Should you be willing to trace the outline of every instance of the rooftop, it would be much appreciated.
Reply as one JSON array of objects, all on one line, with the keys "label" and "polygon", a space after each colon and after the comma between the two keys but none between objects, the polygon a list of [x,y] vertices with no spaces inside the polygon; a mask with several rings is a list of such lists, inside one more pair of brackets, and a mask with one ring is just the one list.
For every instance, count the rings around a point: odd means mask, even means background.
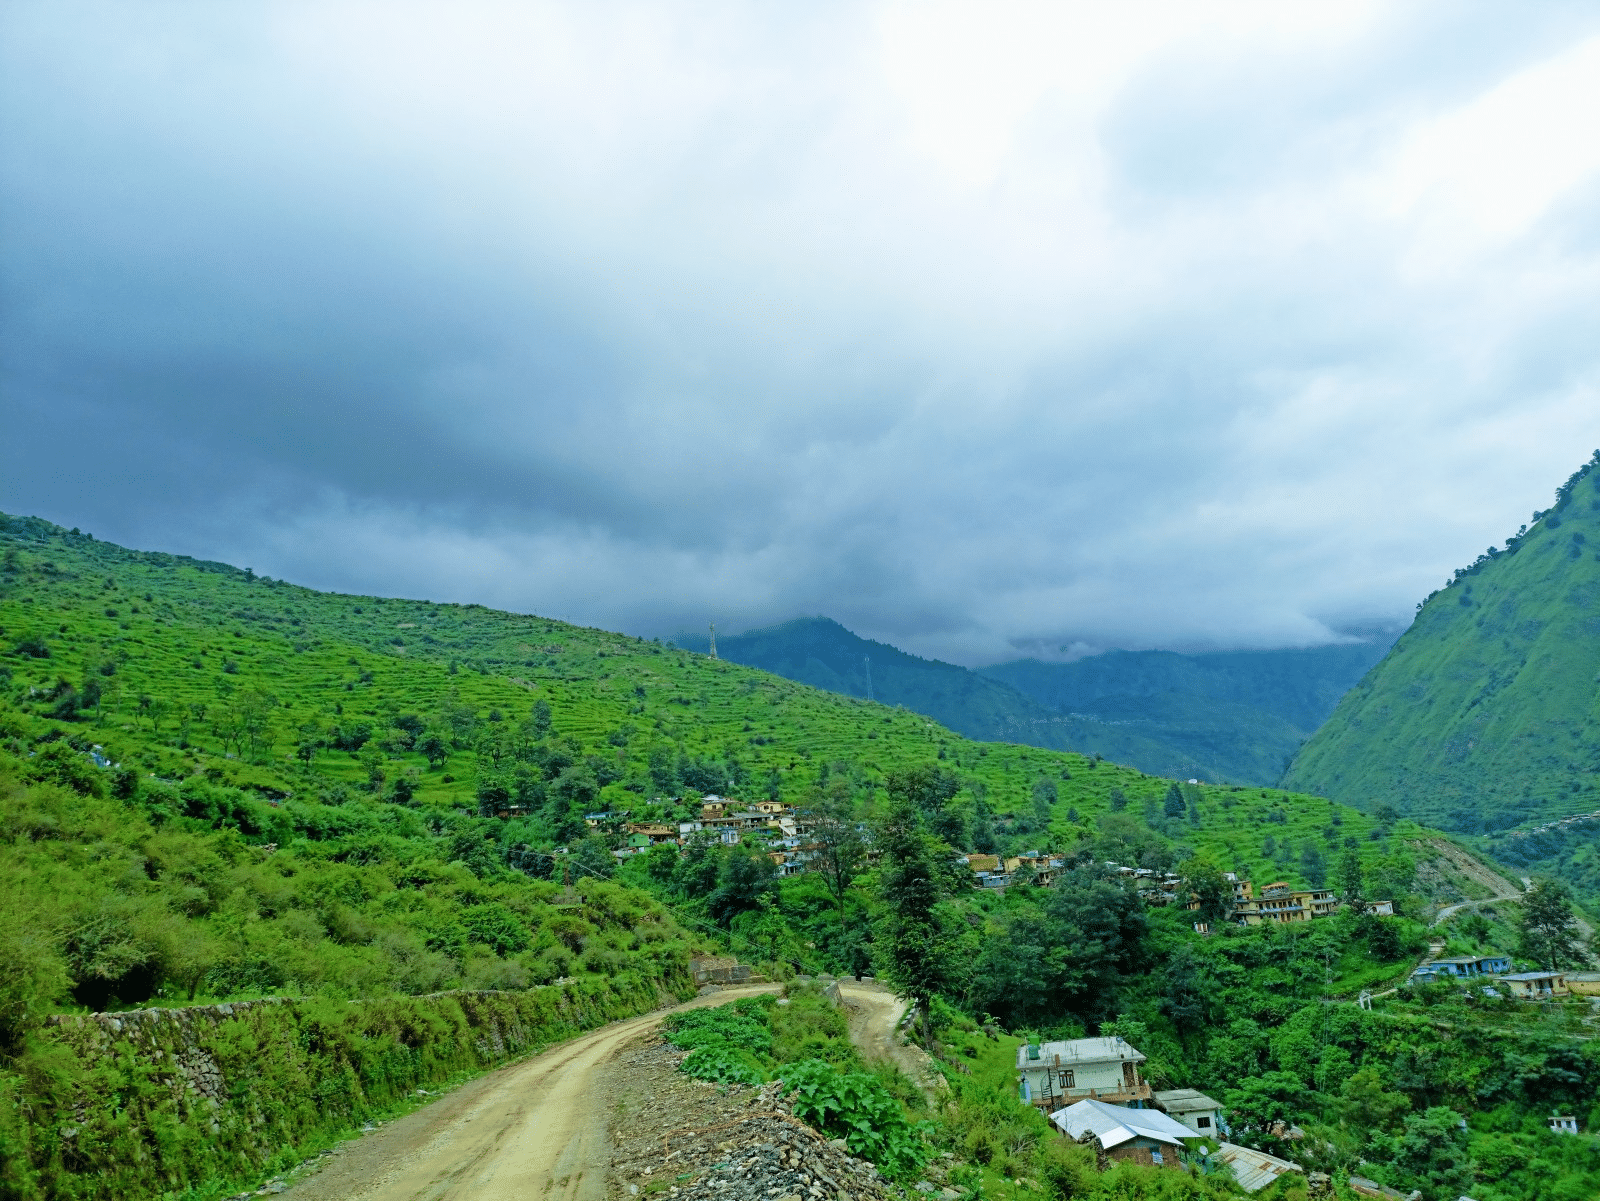
[{"label": "rooftop", "polygon": [[1178,1089],[1154,1093],[1154,1099],[1164,1111],[1187,1112],[1222,1109],[1220,1103],[1202,1093],[1192,1089]]},{"label": "rooftop", "polygon": [[1237,1181],[1247,1192],[1256,1192],[1268,1186],[1282,1174],[1289,1171],[1303,1171],[1298,1164],[1249,1148],[1223,1141],[1211,1158],[1231,1164]]},{"label": "rooftop", "polygon": [[1143,1137],[1169,1144],[1184,1145],[1183,1140],[1196,1138],[1196,1133],[1157,1110],[1128,1108],[1087,1099],[1052,1113],[1049,1120],[1075,1140],[1088,1130],[1097,1135],[1102,1146],[1108,1150],[1137,1137]]},{"label": "rooftop", "polygon": [[1127,1061],[1142,1062],[1147,1057],[1120,1037],[1096,1037],[1038,1044],[1021,1044],[1018,1049],[1017,1066],[1019,1070],[1034,1067],[1054,1066],[1058,1061],[1063,1064]]},{"label": "rooftop", "polygon": [[1553,979],[1566,976],[1565,972],[1545,971],[1543,972],[1526,972],[1511,974],[1501,978],[1507,981],[1527,981]]}]

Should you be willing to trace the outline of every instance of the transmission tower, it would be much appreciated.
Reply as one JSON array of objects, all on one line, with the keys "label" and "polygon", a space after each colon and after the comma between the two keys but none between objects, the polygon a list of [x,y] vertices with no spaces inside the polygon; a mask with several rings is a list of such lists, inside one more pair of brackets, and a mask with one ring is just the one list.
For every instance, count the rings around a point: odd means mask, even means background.
[{"label": "transmission tower", "polygon": [[709,657],[714,660],[717,658],[717,653],[715,637],[715,626],[712,622],[710,625]]}]

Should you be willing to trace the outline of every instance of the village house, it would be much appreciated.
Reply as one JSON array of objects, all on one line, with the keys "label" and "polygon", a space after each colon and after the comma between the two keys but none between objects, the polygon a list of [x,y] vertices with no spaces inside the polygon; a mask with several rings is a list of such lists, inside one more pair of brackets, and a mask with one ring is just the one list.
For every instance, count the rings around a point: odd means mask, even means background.
[{"label": "village house", "polygon": [[1317,917],[1328,916],[1337,911],[1339,904],[1336,894],[1327,889],[1295,890],[1284,881],[1263,886],[1260,898],[1235,902],[1235,919],[1246,925],[1258,925],[1267,922],[1291,923],[1309,921]]},{"label": "village house", "polygon": [[1049,887],[1066,864],[1061,856],[1043,855],[1036,851],[1028,851],[1018,856],[1007,858],[1004,863],[1004,872],[1013,880],[1021,877],[1038,886]]},{"label": "village house", "polygon": [[1507,985],[1513,998],[1539,1000],[1568,995],[1566,976],[1563,972],[1526,972],[1503,976],[1500,981]]},{"label": "village house", "polygon": [[1141,1106],[1152,1100],[1152,1091],[1140,1074],[1138,1065],[1147,1057],[1120,1037],[1097,1037],[1092,1038],[1019,1045],[1017,1060],[1023,1100],[1049,1113],[1080,1098],[1104,1101],[1114,1105]]},{"label": "village house", "polygon": [[1220,1138],[1222,1106],[1217,1101],[1193,1089],[1180,1089],[1157,1092],[1152,1096],[1155,1106],[1188,1128],[1197,1136],[1215,1138]]},{"label": "village house", "polygon": [[1566,974],[1566,981],[1569,992],[1574,995],[1600,995],[1600,972],[1572,972]]},{"label": "village house", "polygon": [[628,823],[626,829],[629,835],[641,835],[648,839],[649,846],[664,842],[676,842],[679,836],[677,826],[660,823],[637,823]]},{"label": "village house", "polygon": [[778,801],[759,801],[750,806],[754,811],[773,816],[790,813],[790,807],[785,803]]},{"label": "village house", "polygon": [[1167,1168],[1183,1167],[1184,1139],[1196,1137],[1193,1131],[1157,1110],[1128,1108],[1091,1099],[1084,1099],[1050,1114],[1050,1121],[1068,1137],[1079,1141],[1091,1135],[1108,1158]]},{"label": "village house", "polygon": [[1485,975],[1497,975],[1509,972],[1512,966],[1510,956],[1491,955],[1479,957],[1461,957],[1433,960],[1420,966],[1412,972],[1410,979],[1411,983],[1430,983],[1449,978],[1467,978]]},{"label": "village house", "polygon": [[1010,882],[1010,878],[1006,873],[1001,859],[997,855],[975,854],[960,856],[960,861],[966,864],[975,877],[975,886],[982,888],[1005,888]]},{"label": "village house", "polygon": [[1548,1128],[1555,1133],[1578,1134],[1577,1118],[1573,1115],[1552,1114],[1547,1120]]}]

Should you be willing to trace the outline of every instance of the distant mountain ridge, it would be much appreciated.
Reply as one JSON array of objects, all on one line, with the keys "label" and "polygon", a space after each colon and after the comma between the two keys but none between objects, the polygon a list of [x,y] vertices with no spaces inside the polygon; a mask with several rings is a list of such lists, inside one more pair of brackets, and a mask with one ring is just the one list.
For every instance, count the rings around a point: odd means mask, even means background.
[{"label": "distant mountain ridge", "polygon": [[[1303,748],[1285,776],[1285,784],[1371,810],[1383,804],[1448,830],[1491,834],[1518,825],[1544,823],[1600,807],[1600,454],[1558,488],[1555,503],[1499,548],[1491,548],[1421,605],[1412,624],[1389,653],[1341,702],[1331,718]],[[1592,831],[1575,831],[1593,861]],[[1600,864],[1589,865],[1600,884]]]},{"label": "distant mountain ridge", "polygon": [[[872,698],[925,714],[969,737],[1097,754],[1152,774],[1219,782],[1273,785],[1299,745],[1386,647],[1381,642],[1300,650],[1188,655],[1160,651],[1115,652],[1062,665],[1026,660],[975,670],[912,655],[890,645],[861,638],[830,618],[814,617],[718,638],[719,656],[827,690],[862,697]],[[704,653],[710,648],[707,635],[683,634],[677,644]]]}]

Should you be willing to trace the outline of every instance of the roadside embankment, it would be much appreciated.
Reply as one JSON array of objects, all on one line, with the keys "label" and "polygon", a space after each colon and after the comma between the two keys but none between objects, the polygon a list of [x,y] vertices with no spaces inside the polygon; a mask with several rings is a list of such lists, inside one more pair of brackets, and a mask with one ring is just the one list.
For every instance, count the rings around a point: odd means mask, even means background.
[{"label": "roadside embankment", "polygon": [[287,999],[58,1018],[34,1035],[15,1067],[0,1074],[0,1195],[19,1198],[123,1199],[183,1191],[203,1181],[247,1176],[321,1140],[330,1141],[430,1086],[522,1056],[617,1019],[635,1016],[694,992],[687,970],[680,968],[662,980],[633,975],[579,980],[517,992],[460,992],[348,1002],[322,999]]}]

